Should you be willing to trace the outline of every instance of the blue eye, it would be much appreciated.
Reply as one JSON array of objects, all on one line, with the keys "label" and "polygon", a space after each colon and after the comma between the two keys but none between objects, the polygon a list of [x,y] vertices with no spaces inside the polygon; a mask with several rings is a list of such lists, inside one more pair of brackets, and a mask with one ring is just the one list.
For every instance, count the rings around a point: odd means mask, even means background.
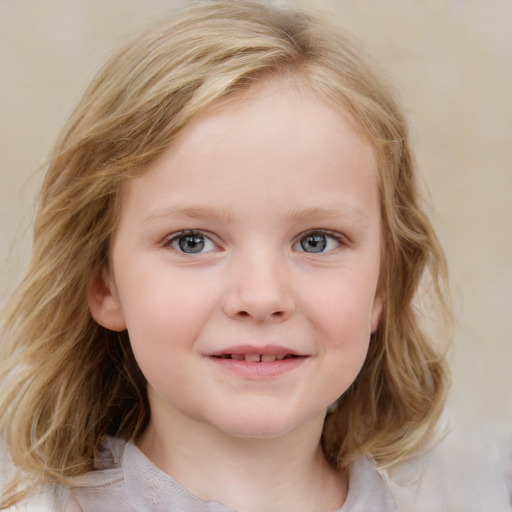
[{"label": "blue eye", "polygon": [[331,251],[337,248],[341,245],[340,239],[333,234],[324,233],[320,231],[312,232],[305,235],[294,245],[294,249],[304,252],[311,253],[322,253]]},{"label": "blue eye", "polygon": [[179,252],[189,254],[195,254],[209,252],[215,250],[216,246],[211,239],[199,232],[188,231],[179,233],[173,236],[168,240],[167,245]]}]

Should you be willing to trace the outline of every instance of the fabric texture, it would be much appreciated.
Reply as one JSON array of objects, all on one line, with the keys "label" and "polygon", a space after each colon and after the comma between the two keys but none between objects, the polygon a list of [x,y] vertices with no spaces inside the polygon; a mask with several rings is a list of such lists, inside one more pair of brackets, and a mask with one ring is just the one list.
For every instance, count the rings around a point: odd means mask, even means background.
[{"label": "fabric texture", "polygon": [[[349,474],[349,491],[345,504],[337,512],[506,512],[512,510],[502,472],[489,455],[492,451],[480,438],[451,432],[435,449],[388,469],[377,469],[369,459],[361,457],[351,466]],[[133,443],[110,438],[106,440],[101,464],[106,468],[83,476],[73,491],[66,489],[50,489],[26,500],[16,508],[6,509],[11,512],[235,512],[231,508],[216,502],[207,502],[194,495],[175,480],[155,466]],[[6,471],[3,464],[2,473]]]},{"label": "fabric texture", "polygon": [[[130,512],[175,512],[236,512],[235,510],[216,502],[207,502],[197,497],[168,475],[162,471],[143,455],[133,443],[124,444],[114,441],[109,448],[115,451],[120,462],[119,469],[106,478],[100,472],[92,476],[87,486],[74,491],[75,496],[84,512],[109,512],[116,510]],[[366,512],[375,510],[381,512],[394,512],[396,508],[394,501],[384,482],[367,459],[361,458],[350,469],[350,481],[348,497],[343,507],[335,512]]]}]

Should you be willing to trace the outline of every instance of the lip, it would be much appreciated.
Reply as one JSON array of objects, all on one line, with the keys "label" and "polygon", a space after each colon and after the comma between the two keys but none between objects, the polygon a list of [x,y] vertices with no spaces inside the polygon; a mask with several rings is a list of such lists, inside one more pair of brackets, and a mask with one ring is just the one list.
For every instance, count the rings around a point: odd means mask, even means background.
[{"label": "lip", "polygon": [[247,344],[245,345],[235,345],[227,347],[217,351],[213,351],[206,354],[209,357],[220,357],[224,355],[237,354],[258,354],[263,355],[282,354],[296,356],[305,356],[307,355],[289,347],[278,345],[265,345]]},{"label": "lip", "polygon": [[[205,354],[205,357],[214,364],[224,370],[239,376],[249,378],[266,378],[279,376],[292,370],[302,365],[307,360],[309,356],[288,347],[277,345],[235,345]],[[229,358],[232,355],[258,355],[262,356],[269,355],[275,355],[283,358],[270,361],[249,361]]]}]

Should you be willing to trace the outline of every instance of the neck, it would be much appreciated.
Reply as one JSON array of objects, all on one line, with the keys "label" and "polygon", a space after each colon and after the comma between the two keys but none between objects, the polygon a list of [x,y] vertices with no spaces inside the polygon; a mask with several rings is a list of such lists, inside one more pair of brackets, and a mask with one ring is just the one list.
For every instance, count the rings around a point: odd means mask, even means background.
[{"label": "neck", "polygon": [[341,507],[346,497],[348,486],[346,475],[328,464],[321,449],[320,440],[323,422],[323,416],[316,421],[310,421],[279,437],[265,438],[243,438],[230,436],[205,423],[187,421],[185,430],[174,421],[172,426],[152,420],[146,430],[136,443],[143,453],[159,467],[199,497],[207,501],[217,501],[242,512],[253,512],[260,511],[277,512],[293,510],[297,512],[323,512],[335,510]]}]

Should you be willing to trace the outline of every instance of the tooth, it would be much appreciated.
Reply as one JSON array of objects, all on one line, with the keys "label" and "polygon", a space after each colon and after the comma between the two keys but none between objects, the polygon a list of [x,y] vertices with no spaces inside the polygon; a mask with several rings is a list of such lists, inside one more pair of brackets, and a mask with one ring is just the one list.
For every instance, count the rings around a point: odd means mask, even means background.
[{"label": "tooth", "polygon": [[244,355],[240,354],[231,354],[231,358],[237,360],[245,360]]},{"label": "tooth", "polygon": [[266,355],[261,355],[261,362],[273,362],[276,360],[277,356],[274,354],[264,354]]},{"label": "tooth", "polygon": [[283,360],[286,356],[286,354],[280,354],[276,356],[276,359],[279,360]]},{"label": "tooth", "polygon": [[260,362],[260,355],[258,354],[245,354],[245,360],[251,362]]}]

